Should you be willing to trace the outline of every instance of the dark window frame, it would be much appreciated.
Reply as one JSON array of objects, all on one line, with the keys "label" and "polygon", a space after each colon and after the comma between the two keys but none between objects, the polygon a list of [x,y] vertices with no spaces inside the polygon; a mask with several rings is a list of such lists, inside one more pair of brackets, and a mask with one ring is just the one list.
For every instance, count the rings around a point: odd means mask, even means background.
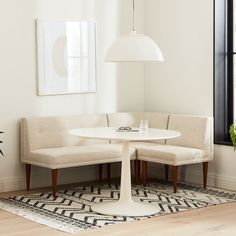
[{"label": "dark window frame", "polygon": [[234,118],[233,101],[233,77],[234,73],[233,68],[233,59],[234,55],[233,48],[233,0],[214,0],[214,143],[217,144],[228,145],[232,145],[229,135],[229,127],[233,122]]}]

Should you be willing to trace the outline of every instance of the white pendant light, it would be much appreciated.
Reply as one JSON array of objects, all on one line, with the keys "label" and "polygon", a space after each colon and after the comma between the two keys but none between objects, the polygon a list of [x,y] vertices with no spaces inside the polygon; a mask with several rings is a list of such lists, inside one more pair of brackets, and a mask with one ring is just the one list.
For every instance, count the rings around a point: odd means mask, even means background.
[{"label": "white pendant light", "polygon": [[163,61],[164,59],[161,51],[157,44],[150,38],[142,34],[137,34],[134,28],[135,22],[134,9],[135,11],[134,0],[133,1],[133,28],[130,34],[124,35],[115,40],[108,50],[105,56],[105,61],[110,62],[135,62],[158,61]]}]

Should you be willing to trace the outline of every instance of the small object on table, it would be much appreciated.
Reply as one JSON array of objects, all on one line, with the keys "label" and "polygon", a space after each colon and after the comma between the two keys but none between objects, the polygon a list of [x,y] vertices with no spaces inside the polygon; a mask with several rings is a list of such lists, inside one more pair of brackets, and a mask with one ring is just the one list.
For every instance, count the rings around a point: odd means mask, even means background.
[{"label": "small object on table", "polygon": [[149,127],[148,122],[148,120],[141,120],[140,123],[140,129],[139,129],[141,133],[146,133],[147,132]]},{"label": "small object on table", "polygon": [[128,126],[122,126],[118,128],[117,131],[118,132],[138,132],[139,130],[140,129],[135,129]]}]

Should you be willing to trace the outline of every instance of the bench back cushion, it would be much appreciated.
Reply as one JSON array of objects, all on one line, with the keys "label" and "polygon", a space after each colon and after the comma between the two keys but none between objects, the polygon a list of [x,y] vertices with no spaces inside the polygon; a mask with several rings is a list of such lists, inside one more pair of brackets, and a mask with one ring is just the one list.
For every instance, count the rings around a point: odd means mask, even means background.
[{"label": "bench back cushion", "polygon": [[[140,123],[140,120],[148,120],[149,126],[150,128],[167,129],[169,114],[153,112],[123,112],[119,113],[114,113],[108,114],[108,123],[110,127],[130,126],[131,127],[139,127]],[[152,141],[152,142],[164,144],[166,140],[158,140],[156,141]]]},{"label": "bench back cushion", "polygon": [[124,126],[135,127],[139,127],[140,121],[142,119],[143,113],[141,112],[121,112],[117,113],[111,113],[107,114],[108,118],[108,123],[109,127],[117,127]]},{"label": "bench back cushion", "polygon": [[181,132],[181,136],[177,138],[167,140],[166,144],[173,145],[183,146],[185,147],[196,148],[209,151],[210,152],[212,152],[212,122],[212,118],[208,117],[195,116],[181,115],[170,115],[168,127],[169,130],[173,130]]},{"label": "bench back cushion", "polygon": [[80,145],[87,144],[104,143],[108,143],[109,141],[104,140],[88,139],[77,137],[69,134],[68,132],[70,129],[90,127],[107,127],[107,119],[106,114],[83,114],[74,116],[42,117],[24,118],[21,120],[22,148],[24,151],[28,151],[45,148],[49,148],[58,147]]},{"label": "bench back cushion", "polygon": [[[145,112],[144,115],[143,119],[148,120],[149,128],[166,129],[167,129],[168,125],[169,114],[165,113],[149,112]],[[162,139],[163,140],[150,141],[153,142],[161,144],[165,144],[166,140]]]}]

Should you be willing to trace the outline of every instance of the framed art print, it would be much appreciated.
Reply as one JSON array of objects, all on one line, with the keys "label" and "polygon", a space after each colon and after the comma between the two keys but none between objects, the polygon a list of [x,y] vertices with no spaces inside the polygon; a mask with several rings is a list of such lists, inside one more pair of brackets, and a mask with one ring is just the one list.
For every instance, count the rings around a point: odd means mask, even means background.
[{"label": "framed art print", "polygon": [[77,21],[46,21],[36,20],[37,32],[37,40],[38,90],[38,95],[50,95],[63,94],[96,92],[96,27],[95,22]]}]

